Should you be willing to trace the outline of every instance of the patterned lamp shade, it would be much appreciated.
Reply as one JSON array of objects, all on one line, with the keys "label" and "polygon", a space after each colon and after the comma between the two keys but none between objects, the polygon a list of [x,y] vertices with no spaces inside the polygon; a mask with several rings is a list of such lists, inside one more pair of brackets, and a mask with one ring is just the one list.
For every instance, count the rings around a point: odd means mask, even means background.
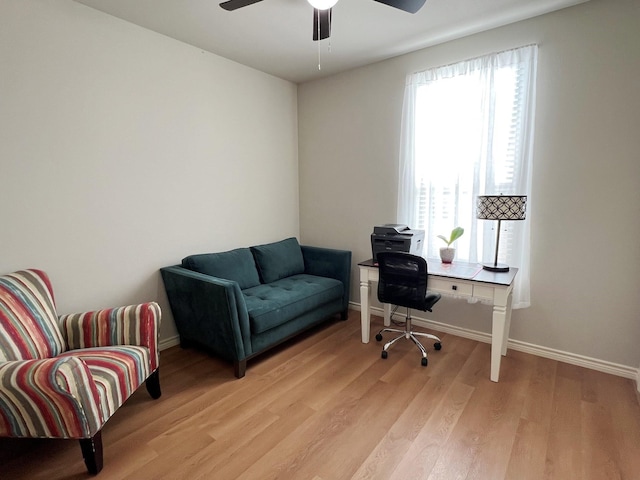
[{"label": "patterned lamp shade", "polygon": [[526,217],[526,206],[527,196],[486,195],[477,197],[476,210],[477,219],[492,220],[524,220]]},{"label": "patterned lamp shade", "polygon": [[483,269],[495,272],[509,272],[509,265],[498,264],[498,256],[500,237],[501,221],[506,220],[524,220],[526,217],[526,206],[527,196],[485,195],[477,197],[476,210],[476,215],[478,219],[498,221],[495,255],[493,264],[484,264]]}]

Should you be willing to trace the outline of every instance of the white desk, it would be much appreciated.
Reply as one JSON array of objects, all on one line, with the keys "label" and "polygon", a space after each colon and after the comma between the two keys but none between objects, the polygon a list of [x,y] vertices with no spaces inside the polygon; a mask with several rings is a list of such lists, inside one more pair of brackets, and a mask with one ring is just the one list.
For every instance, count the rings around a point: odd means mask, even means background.
[{"label": "white desk", "polygon": [[[511,316],[511,302],[514,279],[517,272],[517,268],[511,268],[509,272],[497,273],[486,271],[479,265],[458,262],[448,265],[442,264],[439,259],[427,259],[429,274],[428,289],[446,295],[454,296],[460,298],[476,298],[482,301],[493,305],[491,355],[491,380],[497,383],[499,378],[501,357],[506,355]],[[361,318],[362,342],[367,344],[370,339],[370,312],[371,282],[377,282],[379,278],[378,267],[371,259],[358,264],[360,272]],[[389,327],[391,306],[383,303],[384,311],[384,325]]]}]

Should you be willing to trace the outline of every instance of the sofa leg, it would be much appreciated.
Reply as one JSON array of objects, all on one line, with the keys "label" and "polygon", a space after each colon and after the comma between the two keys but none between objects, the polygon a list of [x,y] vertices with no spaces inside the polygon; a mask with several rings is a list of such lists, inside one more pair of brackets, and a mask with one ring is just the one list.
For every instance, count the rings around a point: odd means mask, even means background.
[{"label": "sofa leg", "polygon": [[346,309],[345,310],[341,312],[340,317],[343,321],[348,319],[348,313],[349,311],[350,310]]},{"label": "sofa leg", "polygon": [[245,376],[246,370],[246,363],[247,363],[246,359],[242,359],[244,360],[234,361],[234,373],[237,378],[242,378]]},{"label": "sofa leg", "polygon": [[145,384],[148,392],[153,399],[157,399],[161,396],[161,392],[159,374],[159,367],[146,379]]},{"label": "sofa leg", "polygon": [[80,439],[80,444],[85,464],[89,473],[96,476],[103,468],[103,449],[102,444],[101,431],[98,431],[92,438]]}]

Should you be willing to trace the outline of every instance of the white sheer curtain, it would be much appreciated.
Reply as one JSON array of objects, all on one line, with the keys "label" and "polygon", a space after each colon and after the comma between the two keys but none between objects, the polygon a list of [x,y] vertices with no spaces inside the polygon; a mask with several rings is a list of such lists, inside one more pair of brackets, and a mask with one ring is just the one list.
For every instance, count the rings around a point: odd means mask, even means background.
[{"label": "white sheer curtain", "polygon": [[[493,262],[497,222],[475,219],[476,196],[486,194],[527,195],[527,218],[531,212],[532,199],[530,195],[534,117],[537,46],[530,45],[412,74],[407,77],[404,101],[401,140],[398,204],[398,222],[426,231],[424,256],[437,257],[439,248],[446,245],[436,237],[441,234],[447,237],[454,227],[462,226],[466,233],[455,242],[457,260],[472,262]],[[499,262],[519,268],[514,289],[513,308],[524,308],[530,306],[530,221],[502,222]]]}]

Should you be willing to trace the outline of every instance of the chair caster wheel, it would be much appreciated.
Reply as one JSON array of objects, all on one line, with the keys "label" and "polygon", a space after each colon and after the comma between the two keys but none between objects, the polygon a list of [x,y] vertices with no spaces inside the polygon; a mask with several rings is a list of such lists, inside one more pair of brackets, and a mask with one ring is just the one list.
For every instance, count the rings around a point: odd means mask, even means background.
[{"label": "chair caster wheel", "polygon": [[427,358],[424,358],[424,356],[421,360],[421,364],[426,367],[428,363],[428,362]]},{"label": "chair caster wheel", "polygon": [[379,333],[378,333],[375,338],[377,341],[381,341],[383,338],[381,334]]},{"label": "chair caster wheel", "polygon": [[435,344],[434,342],[434,349],[439,351],[440,349],[441,351],[442,346],[440,342],[436,342]]},{"label": "chair caster wheel", "polygon": [[388,352],[383,350],[381,354],[381,358],[383,359],[386,359],[388,355]]}]

